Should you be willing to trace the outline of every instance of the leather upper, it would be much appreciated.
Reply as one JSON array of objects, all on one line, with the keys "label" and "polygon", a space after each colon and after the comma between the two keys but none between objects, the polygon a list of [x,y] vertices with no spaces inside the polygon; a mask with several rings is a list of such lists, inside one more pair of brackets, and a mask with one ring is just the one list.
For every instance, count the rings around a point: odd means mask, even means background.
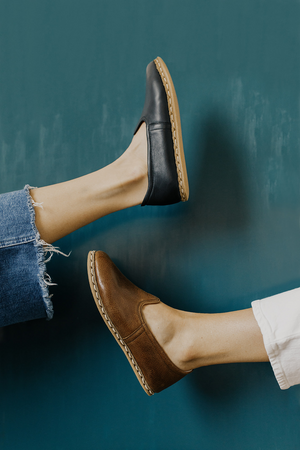
[{"label": "leather upper", "polygon": [[144,199],[142,205],[165,205],[180,202],[181,200],[178,183],[178,176],[175,161],[171,127],[166,92],[162,80],[153,60],[147,67],[146,74],[146,91],[145,102],[141,117],[136,128],[135,134],[143,121],[146,123],[148,147],[148,190]]},{"label": "leather upper", "polygon": [[101,297],[109,314],[111,320],[117,327],[120,334],[125,338],[132,334],[141,324],[140,313],[140,309],[144,304],[159,303],[160,300],[156,297],[151,295],[140,289],[127,279],[104,252],[99,251],[95,253],[95,273],[98,286]]},{"label": "leather upper", "polygon": [[153,392],[159,392],[178,381],[191,371],[183,371],[174,365],[157,341],[148,327],[144,320],[142,309],[146,304],[153,304],[161,302],[158,298],[138,288],[125,277],[104,252],[99,251],[95,253],[95,276],[102,302],[111,322],[121,337],[132,353],[148,384]]}]

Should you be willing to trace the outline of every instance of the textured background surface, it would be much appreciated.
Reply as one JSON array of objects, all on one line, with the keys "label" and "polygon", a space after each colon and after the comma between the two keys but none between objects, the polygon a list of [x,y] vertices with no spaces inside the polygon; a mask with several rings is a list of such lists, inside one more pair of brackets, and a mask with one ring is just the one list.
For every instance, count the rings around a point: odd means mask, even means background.
[{"label": "textured background surface", "polygon": [[299,25],[300,5],[297,0],[191,0],[113,1],[89,0],[0,0],[0,192],[20,189],[27,183],[40,186],[71,179],[106,165],[119,156],[129,143],[143,105],[146,65],[159,54],[166,62],[175,82],[181,110],[191,194],[189,203],[163,208],[136,208],[115,214],[76,232],[58,243],[63,251],[72,253],[69,259],[54,257],[48,270],[59,286],[54,288],[55,319],[51,322],[38,321],[0,329],[0,450],[94,450],[98,449],[159,450],[165,449],[298,450],[300,445],[300,386],[281,392],[278,387],[269,364],[249,364],[214,367],[198,370],[175,386],[150,399],[144,394],[123,355],[100,320],[89,291],[86,273],[86,254],[91,249],[105,249],[130,279],[173,306],[195,311],[218,312],[250,307],[250,301],[300,285],[299,95],[300,89]]}]

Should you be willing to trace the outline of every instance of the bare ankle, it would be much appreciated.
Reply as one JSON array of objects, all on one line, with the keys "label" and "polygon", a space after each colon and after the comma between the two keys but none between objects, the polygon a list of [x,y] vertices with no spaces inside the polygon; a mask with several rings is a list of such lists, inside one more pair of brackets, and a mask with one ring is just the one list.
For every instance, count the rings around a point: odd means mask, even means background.
[{"label": "bare ankle", "polygon": [[120,158],[113,163],[115,169],[120,174],[119,179],[120,186],[125,192],[130,204],[125,207],[141,204],[146,194],[148,186],[147,150],[146,128],[145,130],[142,123],[142,126],[134,137],[131,143],[127,149],[121,156]]},{"label": "bare ankle", "polygon": [[129,146],[119,159],[120,163],[123,165],[129,176],[132,181],[138,181],[142,178],[147,178],[147,146],[146,127],[144,123],[143,123],[136,134],[134,135],[132,140]]},{"label": "bare ankle", "polygon": [[190,313],[185,313],[172,308],[162,303],[155,305],[148,305],[144,308],[143,313],[147,324],[160,345],[175,365],[182,370],[189,370],[193,368],[191,362],[194,358],[194,352],[190,345],[191,341],[188,330],[188,324],[184,315]]}]

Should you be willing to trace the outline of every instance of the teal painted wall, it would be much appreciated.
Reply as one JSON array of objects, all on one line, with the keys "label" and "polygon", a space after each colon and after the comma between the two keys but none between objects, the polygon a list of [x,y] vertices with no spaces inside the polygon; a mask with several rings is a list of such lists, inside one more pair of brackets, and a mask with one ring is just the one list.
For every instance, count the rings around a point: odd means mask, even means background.
[{"label": "teal painted wall", "polygon": [[300,386],[281,392],[268,363],[212,367],[198,370],[173,387],[150,399],[143,393],[123,355],[100,319],[89,291],[86,270],[86,255],[90,249],[101,249],[107,252],[131,280],[173,306],[193,311],[216,312],[247,308],[252,300],[300,286],[300,151],[299,101],[300,85],[300,3],[295,0],[153,0],[149,2],[142,0],[0,0],[0,192],[20,189],[27,183],[40,186],[71,179],[102,167],[120,155],[129,143],[143,105],[146,65],[158,55],[166,61],[174,79],[180,104],[191,194],[189,203],[162,208],[136,208],[111,215],[58,242],[63,251],[72,253],[69,259],[54,257],[47,269],[59,286],[53,288],[55,317],[51,322],[38,321],[0,329],[0,450],[163,450],[167,449],[298,450],[300,446]]}]

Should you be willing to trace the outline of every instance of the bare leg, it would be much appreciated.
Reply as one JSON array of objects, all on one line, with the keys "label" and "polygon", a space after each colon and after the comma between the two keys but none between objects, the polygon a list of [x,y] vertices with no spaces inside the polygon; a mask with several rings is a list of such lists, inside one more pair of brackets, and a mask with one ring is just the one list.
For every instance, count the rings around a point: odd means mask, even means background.
[{"label": "bare leg", "polygon": [[49,243],[53,242],[82,227],[108,214],[136,205],[141,204],[146,193],[148,185],[147,170],[147,150],[146,127],[143,123],[128,148],[119,159],[104,168],[85,176],[62,183],[31,190],[31,194],[34,201],[42,204],[42,208],[35,208],[36,214],[36,224],[42,239]]},{"label": "bare leg", "polygon": [[216,314],[206,314],[192,313],[176,310],[164,304],[146,305],[143,311],[145,320],[159,343],[176,366],[183,370],[195,369],[199,367],[218,364],[244,362],[261,362],[269,360],[264,346],[262,334],[253,314],[252,309],[248,309],[226,313]]}]

